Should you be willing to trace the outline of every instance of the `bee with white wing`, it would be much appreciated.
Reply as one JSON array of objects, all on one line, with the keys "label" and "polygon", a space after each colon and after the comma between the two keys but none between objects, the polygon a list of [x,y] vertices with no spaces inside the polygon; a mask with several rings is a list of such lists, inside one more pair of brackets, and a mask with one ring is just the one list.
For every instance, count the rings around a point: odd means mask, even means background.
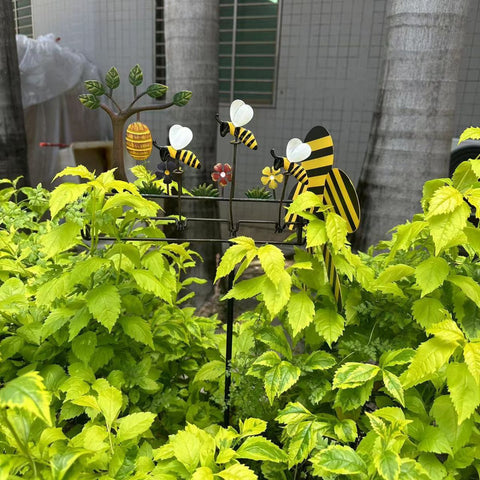
[{"label": "bee with white wing", "polygon": [[254,113],[252,107],[241,100],[238,99],[233,101],[230,107],[230,114],[231,122],[223,122],[219,120],[219,114],[216,114],[216,119],[220,126],[220,135],[223,137],[229,133],[236,139],[240,141],[249,148],[253,150],[257,149],[258,145],[254,135],[251,131],[242,127],[245,125],[253,118]]},{"label": "bee with white wing", "polygon": [[193,152],[184,149],[191,141],[193,137],[193,134],[190,128],[175,124],[169,130],[169,139],[170,145],[166,146],[160,146],[155,142],[153,142],[154,146],[159,150],[161,160],[165,162],[170,158],[178,160],[191,167],[199,169],[201,165],[197,157]]},{"label": "bee with white wing", "polygon": [[274,149],[271,149],[271,154],[274,159],[274,168],[278,170],[282,168],[297,179],[298,181],[306,186],[309,181],[305,168],[298,163],[301,162],[309,157],[311,153],[311,148],[308,144],[304,143],[298,138],[292,138],[288,143],[286,149],[286,157],[281,157],[276,155]]}]

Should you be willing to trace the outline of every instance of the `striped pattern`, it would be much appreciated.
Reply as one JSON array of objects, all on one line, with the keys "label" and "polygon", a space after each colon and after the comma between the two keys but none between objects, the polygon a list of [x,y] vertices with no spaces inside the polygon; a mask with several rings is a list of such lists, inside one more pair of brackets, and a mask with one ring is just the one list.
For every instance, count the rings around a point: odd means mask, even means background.
[{"label": "striped pattern", "polygon": [[229,127],[230,134],[239,140],[250,149],[255,150],[258,148],[257,142],[252,132],[242,127],[235,127],[232,122],[227,122]]},{"label": "striped pattern", "polygon": [[195,168],[199,169],[201,165],[200,162],[194,153],[188,150],[175,150],[172,146],[168,146],[168,150],[169,154],[172,158],[176,159],[182,162],[186,165]]},{"label": "striped pattern", "polygon": [[332,290],[338,310],[342,310],[342,297],[339,278],[337,271],[334,265],[333,260],[331,253],[326,244],[323,247],[322,251],[325,263],[328,279],[331,286]]},{"label": "striped pattern", "polygon": [[[332,138],[326,129],[321,126],[316,126],[311,129],[306,136],[304,142],[310,145],[312,151],[310,156],[300,164],[306,170],[308,177],[308,185],[299,182],[289,196],[293,200],[302,193],[304,193],[307,189],[321,197],[323,197],[324,188],[327,176],[332,168],[334,159]],[[292,215],[287,214],[285,221],[288,225],[288,229],[293,229],[297,216],[296,214]]]},{"label": "striped pattern", "polygon": [[152,151],[152,137],[149,128],[144,124],[140,122],[134,122],[127,127],[125,141],[127,150],[131,157],[137,160],[146,160],[150,155]]},{"label": "striped pattern", "polygon": [[329,173],[326,178],[324,193],[324,203],[333,207],[334,211],[347,222],[348,232],[352,233],[358,228],[360,221],[360,208],[357,194],[353,185],[346,173],[339,169],[333,168]]},{"label": "striped pattern", "polygon": [[285,156],[283,159],[283,168],[293,176],[301,183],[307,185],[309,181],[308,175],[306,171],[301,164],[297,163],[290,162]]}]

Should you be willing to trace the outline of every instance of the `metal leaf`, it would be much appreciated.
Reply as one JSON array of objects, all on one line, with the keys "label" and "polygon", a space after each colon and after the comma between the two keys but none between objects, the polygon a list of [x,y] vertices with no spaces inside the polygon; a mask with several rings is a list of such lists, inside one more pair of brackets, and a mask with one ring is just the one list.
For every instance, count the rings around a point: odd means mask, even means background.
[{"label": "metal leaf", "polygon": [[95,95],[91,94],[83,94],[78,97],[81,103],[86,107],[93,110],[93,109],[97,109],[100,105],[100,101],[99,100]]},{"label": "metal leaf", "polygon": [[189,101],[192,95],[192,91],[180,91],[175,94],[173,100],[174,105],[179,106],[185,106]]},{"label": "metal leaf", "polygon": [[165,85],[157,83],[155,83],[150,85],[147,89],[147,94],[151,97],[156,99],[160,98],[165,95],[165,94],[168,89],[169,88]]},{"label": "metal leaf", "polygon": [[85,86],[89,93],[94,95],[96,96],[100,96],[104,94],[105,90],[104,85],[100,82],[96,80],[88,80],[84,82]]},{"label": "metal leaf", "polygon": [[129,82],[134,86],[139,86],[143,81],[143,73],[139,65],[137,64],[130,70],[129,75]]},{"label": "metal leaf", "polygon": [[112,89],[118,88],[120,84],[120,78],[117,70],[115,67],[111,67],[111,68],[107,73],[105,79],[106,86]]}]

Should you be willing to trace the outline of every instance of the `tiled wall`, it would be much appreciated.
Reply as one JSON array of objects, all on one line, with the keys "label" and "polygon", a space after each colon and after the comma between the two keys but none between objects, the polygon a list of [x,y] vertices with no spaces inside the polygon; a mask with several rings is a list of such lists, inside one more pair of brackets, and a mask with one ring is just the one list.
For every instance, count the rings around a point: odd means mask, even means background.
[{"label": "tiled wall", "polygon": [[[255,133],[260,147],[254,153],[241,146],[239,153],[239,192],[259,183],[260,170],[267,164],[271,164],[270,149],[283,153],[288,140],[294,136],[302,138],[313,125],[322,124],[331,132],[335,145],[335,165],[343,169],[356,181],[359,176],[367,145],[372,114],[375,105],[381,54],[384,43],[384,23],[387,0],[283,0],[282,12],[280,53],[276,107],[255,108],[255,117],[247,127]],[[134,63],[140,63],[144,71],[146,81],[153,81],[154,39],[154,0],[81,0],[32,0],[35,35],[52,32],[62,37],[62,43],[85,52],[104,72],[112,65],[117,65],[123,80],[120,101],[125,102],[131,99],[126,76]],[[459,100],[456,118],[457,134],[466,126],[480,123],[480,97],[479,93],[480,67],[480,2],[472,2],[458,95]],[[159,138],[166,137],[166,116],[161,112],[147,114],[143,117]],[[223,162],[230,161],[231,155],[228,139],[218,137],[218,159]],[[221,117],[228,120],[228,108],[220,107]]]}]

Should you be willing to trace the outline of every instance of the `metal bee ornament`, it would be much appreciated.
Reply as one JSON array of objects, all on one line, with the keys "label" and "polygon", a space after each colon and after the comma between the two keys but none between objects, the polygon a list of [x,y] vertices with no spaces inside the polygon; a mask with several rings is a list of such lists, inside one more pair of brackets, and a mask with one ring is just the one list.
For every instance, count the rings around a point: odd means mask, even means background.
[{"label": "metal bee ornament", "polygon": [[237,139],[249,148],[253,150],[257,149],[258,145],[254,135],[250,130],[243,128],[253,117],[253,111],[252,107],[241,100],[238,99],[233,101],[230,107],[230,122],[224,122],[219,120],[219,114],[216,114],[216,119],[219,124],[220,136],[225,137],[229,132],[237,141]]},{"label": "metal bee ornament", "polygon": [[132,123],[127,127],[125,139],[126,148],[131,157],[137,160],[146,160],[150,155],[152,151],[152,137],[149,128],[144,124],[138,121]]},{"label": "metal bee ornament", "polygon": [[166,146],[159,146],[154,140],[153,144],[159,151],[161,160],[165,162],[170,158],[181,161],[186,165],[194,168],[199,169],[201,165],[197,157],[193,152],[184,149],[191,141],[193,137],[193,133],[188,127],[184,127],[178,124],[174,124],[169,130],[169,141],[170,145]]},{"label": "metal bee ornament", "polygon": [[[310,146],[311,152],[309,156],[300,163],[305,170],[308,177],[308,183],[299,182],[291,192],[289,198],[293,200],[304,191],[311,191],[321,198],[324,204],[332,207],[335,212],[347,222],[347,229],[350,234],[358,228],[360,221],[360,209],[358,197],[354,186],[346,173],[337,168],[333,168],[334,157],[333,148],[333,141],[328,131],[323,126],[315,126],[307,133],[304,142]],[[342,305],[342,301],[339,278],[333,262],[333,257],[326,244],[322,251],[324,257],[327,274],[336,302],[340,309]],[[287,214],[285,221],[292,230],[297,214]],[[318,211],[319,216],[323,215]]]},{"label": "metal bee ornament", "polygon": [[292,138],[288,143],[286,149],[286,157],[280,157],[276,155],[274,149],[271,149],[271,154],[274,159],[274,168],[278,170],[282,168],[297,179],[301,183],[307,185],[309,180],[306,170],[298,163],[309,157],[311,153],[311,147],[297,138]]}]

